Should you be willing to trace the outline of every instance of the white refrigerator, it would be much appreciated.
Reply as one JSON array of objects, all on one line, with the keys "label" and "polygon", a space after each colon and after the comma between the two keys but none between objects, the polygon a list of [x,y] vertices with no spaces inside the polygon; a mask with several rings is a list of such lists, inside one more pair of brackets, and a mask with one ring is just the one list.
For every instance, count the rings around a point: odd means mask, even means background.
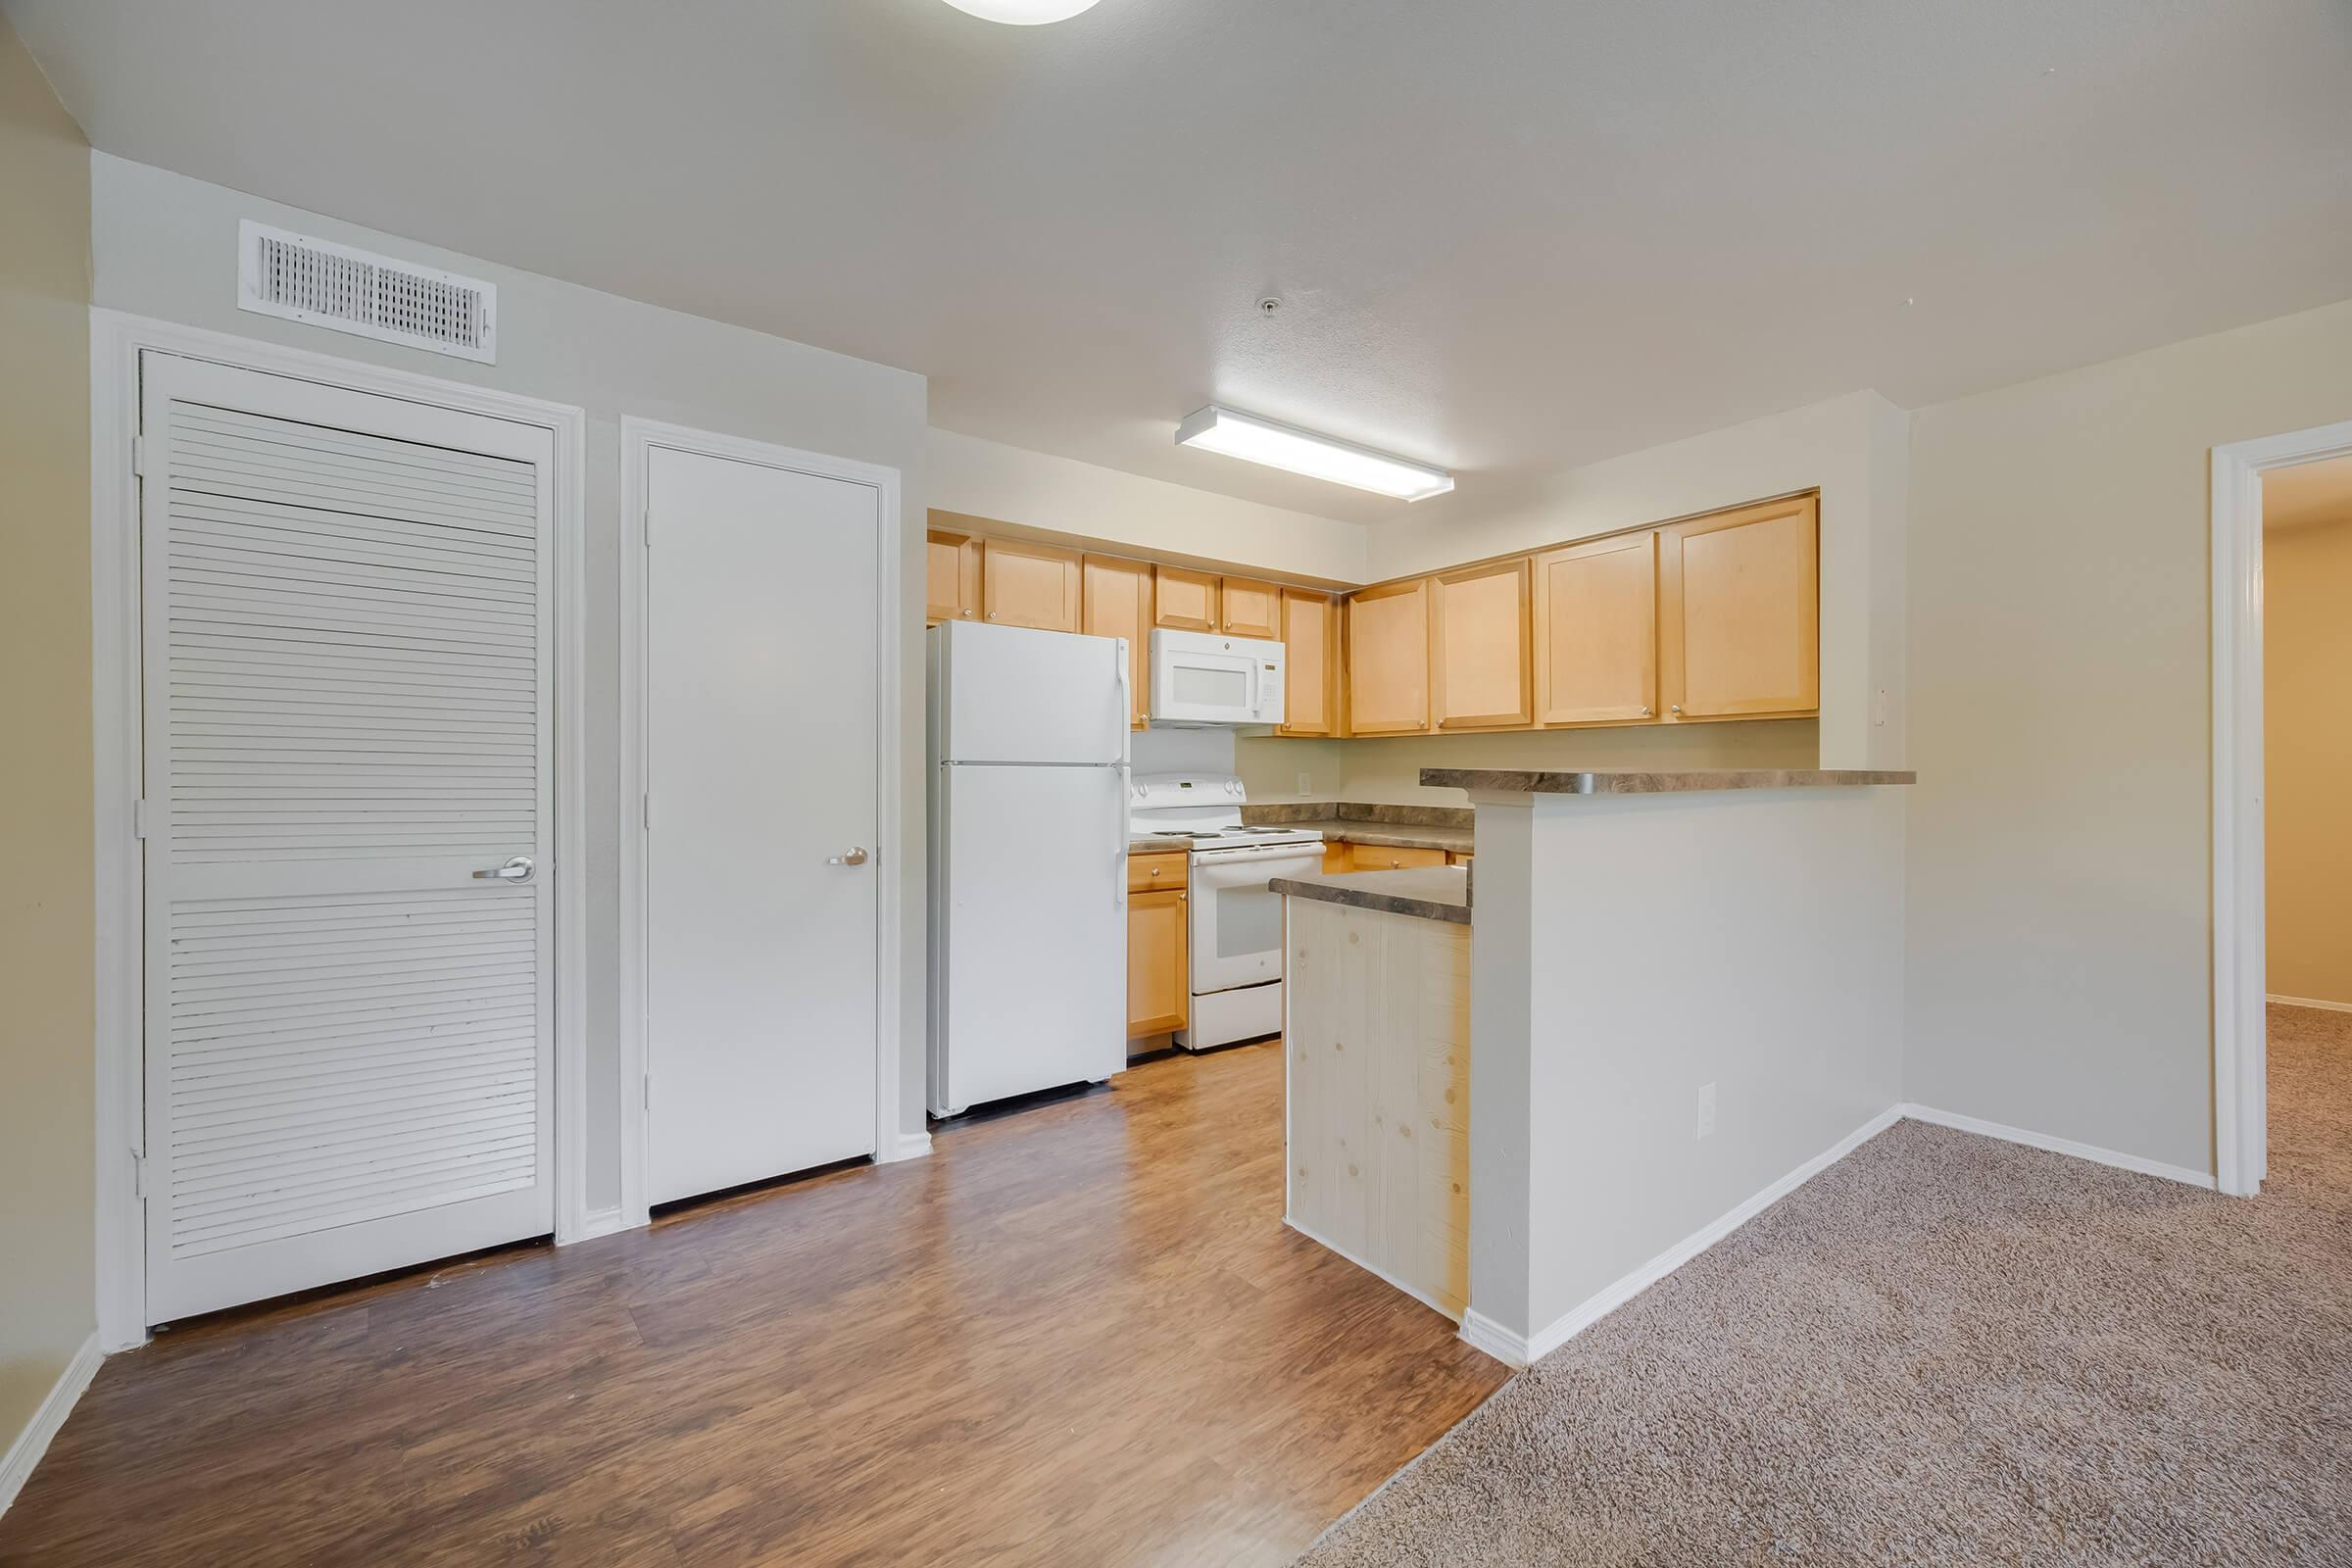
[{"label": "white refrigerator", "polygon": [[930,819],[929,1109],[943,1118],[986,1102],[1057,1086],[1103,1081],[1124,1068],[1126,1046],[1126,875],[1130,717],[1129,658],[1126,641],[952,620],[928,632]]}]

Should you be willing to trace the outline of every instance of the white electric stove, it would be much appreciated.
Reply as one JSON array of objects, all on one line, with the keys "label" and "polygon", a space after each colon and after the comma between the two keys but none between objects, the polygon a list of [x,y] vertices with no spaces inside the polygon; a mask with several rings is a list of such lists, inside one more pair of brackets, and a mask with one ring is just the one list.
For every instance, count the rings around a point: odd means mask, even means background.
[{"label": "white electric stove", "polygon": [[1245,826],[1241,817],[1247,792],[1238,776],[1173,773],[1138,776],[1131,785],[1129,817],[1132,836],[1185,839],[1191,849],[1188,874],[1190,1001],[1188,1028],[1175,1032],[1175,1043],[1193,1051],[1280,1033],[1282,1026],[1282,898],[1266,890],[1270,878],[1318,872],[1322,859],[1322,834],[1312,829]]}]

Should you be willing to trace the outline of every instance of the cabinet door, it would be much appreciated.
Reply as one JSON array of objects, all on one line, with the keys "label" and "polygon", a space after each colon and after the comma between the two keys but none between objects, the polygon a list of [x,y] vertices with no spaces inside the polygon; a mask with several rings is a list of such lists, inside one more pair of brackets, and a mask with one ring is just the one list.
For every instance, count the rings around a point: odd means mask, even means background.
[{"label": "cabinet door", "polygon": [[1128,1035],[1131,1039],[1182,1028],[1186,1025],[1189,995],[1187,960],[1188,903],[1186,891],[1178,890],[1131,894],[1128,903]]},{"label": "cabinet door", "polygon": [[1082,570],[1082,629],[1086,635],[1128,638],[1133,727],[1144,728],[1149,710],[1148,692],[1150,662],[1149,642],[1152,592],[1152,568],[1149,564],[1124,559],[1086,555]]},{"label": "cabinet door", "polygon": [[1162,565],[1155,567],[1155,625],[1172,629],[1211,632],[1219,630],[1220,601],[1220,579],[1215,575],[1174,566]]},{"label": "cabinet door", "polygon": [[1444,731],[1523,726],[1533,721],[1529,650],[1529,563],[1525,558],[1438,574],[1430,579],[1430,699],[1435,728]]},{"label": "cabinet door", "polygon": [[980,609],[982,570],[982,542],[970,535],[935,530],[927,534],[927,624],[934,625],[946,620],[977,618]]},{"label": "cabinet door", "polygon": [[1429,728],[1429,627],[1427,579],[1417,579],[1360,591],[1347,600],[1347,696],[1351,735],[1422,732]]},{"label": "cabinet door", "polygon": [[1279,733],[1299,736],[1327,736],[1335,733],[1338,618],[1334,602],[1326,595],[1287,589],[1282,593],[1283,641],[1285,645],[1286,720]]},{"label": "cabinet door", "polygon": [[1643,532],[1566,547],[1536,556],[1533,564],[1535,700],[1537,722],[1547,727],[1654,720],[1657,709],[1657,533]]},{"label": "cabinet door", "polygon": [[1226,576],[1221,582],[1219,614],[1224,632],[1236,636],[1274,639],[1284,636],[1280,619],[1282,590],[1273,584]]},{"label": "cabinet door", "polygon": [[1812,495],[1694,518],[1660,530],[1660,685],[1668,722],[1706,718],[1812,713],[1818,710],[1817,508]]},{"label": "cabinet door", "polygon": [[1355,844],[1350,846],[1350,870],[1359,871],[1443,866],[1447,863],[1446,853],[1441,850],[1406,847],[1392,847]]},{"label": "cabinet door", "polygon": [[1324,856],[1321,870],[1326,875],[1346,873],[1356,869],[1352,858],[1353,846],[1344,840],[1326,840],[1324,847]]},{"label": "cabinet door", "polygon": [[1020,541],[992,539],[985,542],[982,581],[986,619],[1000,624],[1074,633],[1081,627],[1081,553]]}]

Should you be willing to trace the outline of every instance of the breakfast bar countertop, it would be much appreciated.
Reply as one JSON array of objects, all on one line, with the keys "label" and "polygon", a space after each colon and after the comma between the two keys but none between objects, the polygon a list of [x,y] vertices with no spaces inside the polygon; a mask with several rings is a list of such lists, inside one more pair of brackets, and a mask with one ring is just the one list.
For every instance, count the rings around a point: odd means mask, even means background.
[{"label": "breakfast bar countertop", "polygon": [[1916,782],[1916,773],[1908,770],[1844,769],[1757,769],[1668,771],[1620,769],[1544,770],[1424,768],[1419,775],[1422,785],[1506,793],[1595,795],[1682,793],[1710,791],[1907,785]]},{"label": "breakfast bar countertop", "polygon": [[1327,903],[1464,925],[1471,924],[1469,874],[1467,868],[1433,866],[1428,867],[1273,878],[1267,885],[1276,893]]}]

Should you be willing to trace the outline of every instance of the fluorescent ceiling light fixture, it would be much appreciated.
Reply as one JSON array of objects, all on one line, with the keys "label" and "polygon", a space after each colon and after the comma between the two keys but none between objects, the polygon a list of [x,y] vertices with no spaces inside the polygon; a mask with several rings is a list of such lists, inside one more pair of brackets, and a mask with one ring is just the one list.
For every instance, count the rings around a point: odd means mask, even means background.
[{"label": "fluorescent ceiling light fixture", "polygon": [[1060,22],[1091,9],[1099,0],[947,0],[953,7],[983,19],[1008,24],[1029,25]]},{"label": "fluorescent ceiling light fixture", "polygon": [[1446,470],[1244,413],[1212,405],[1190,416],[1178,428],[1175,442],[1411,502],[1454,490],[1454,478]]}]

